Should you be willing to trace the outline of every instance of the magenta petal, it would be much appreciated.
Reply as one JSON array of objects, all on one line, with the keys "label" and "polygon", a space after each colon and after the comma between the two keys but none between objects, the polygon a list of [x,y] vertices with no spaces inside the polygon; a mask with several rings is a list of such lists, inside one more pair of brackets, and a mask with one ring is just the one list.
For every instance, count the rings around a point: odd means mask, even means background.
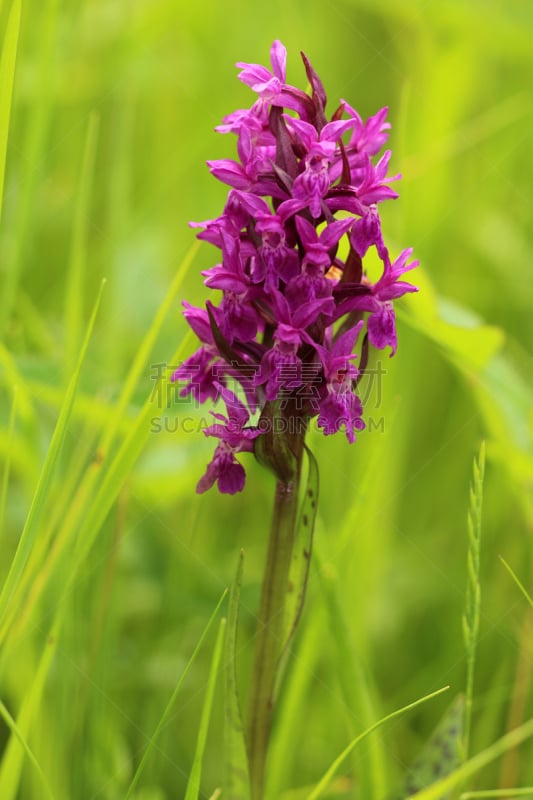
[{"label": "magenta petal", "polygon": [[379,296],[381,300],[389,300],[396,299],[408,293],[416,292],[418,291],[418,287],[403,281],[399,281],[380,291]]},{"label": "magenta petal", "polygon": [[320,135],[320,139],[322,142],[327,141],[337,142],[346,131],[354,127],[355,122],[352,118],[348,120],[339,120],[326,124],[322,130]]},{"label": "magenta petal", "polygon": [[362,319],[361,321],[341,335],[334,343],[331,349],[331,354],[333,357],[346,356],[352,353],[354,347],[362,327],[364,326],[364,322]]},{"label": "magenta petal", "polygon": [[244,189],[248,188],[250,184],[250,180],[241,165],[234,161],[225,159],[223,160],[212,160],[207,162],[210,170],[214,177],[231,186],[238,189]]},{"label": "magenta petal", "polygon": [[237,62],[236,65],[241,71],[238,76],[241,81],[252,88],[257,84],[269,81],[272,77],[272,75],[266,67],[256,64],[248,64],[244,62]]},{"label": "magenta petal", "polygon": [[286,77],[286,70],[287,52],[285,47],[279,40],[275,40],[271,47],[270,56],[274,75],[283,83],[285,83]]},{"label": "magenta petal", "polygon": [[197,483],[196,492],[200,494],[204,493],[213,486],[218,476],[218,470],[214,460],[207,465],[206,471]]},{"label": "magenta petal", "polygon": [[353,224],[353,219],[344,219],[342,220],[338,220],[328,225],[323,231],[320,236],[320,243],[328,250],[332,248],[350,228]]},{"label": "magenta petal", "polygon": [[229,494],[232,495],[239,492],[244,488],[245,482],[245,469],[236,461],[227,466],[219,475],[218,480],[218,487],[221,493]]},{"label": "magenta petal", "polygon": [[375,347],[379,349],[383,349],[389,345],[391,348],[391,357],[396,352],[397,344],[397,337],[395,323],[395,313],[391,303],[387,302],[380,309],[369,316],[367,323],[368,334],[370,343]]},{"label": "magenta petal", "polygon": [[284,114],[285,119],[289,127],[293,129],[297,134],[306,148],[309,149],[314,143],[318,141],[318,132],[314,126],[302,120],[296,119],[287,114]]}]

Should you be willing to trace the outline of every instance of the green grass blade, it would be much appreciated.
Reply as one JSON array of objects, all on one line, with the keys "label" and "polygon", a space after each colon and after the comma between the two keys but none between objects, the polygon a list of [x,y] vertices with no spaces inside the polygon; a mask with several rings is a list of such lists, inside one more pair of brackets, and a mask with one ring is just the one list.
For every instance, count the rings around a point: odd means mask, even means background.
[{"label": "green grass blade", "polygon": [[481,769],[508,751],[519,746],[523,742],[533,736],[533,718],[529,721],[505,735],[496,742],[464,763],[454,772],[412,796],[408,800],[440,800],[442,796],[456,788]]},{"label": "green grass blade", "polygon": [[17,387],[13,386],[13,396],[7,434],[7,446],[2,479],[2,484],[0,492],[0,550],[2,546],[2,535],[4,528],[6,503],[10,472],[14,430],[16,417],[17,395]]},{"label": "green grass blade", "polygon": [[483,486],[485,466],[485,446],[482,442],[478,459],[473,466],[473,483],[470,490],[470,504],[467,523],[468,529],[467,583],[465,603],[465,609],[463,617],[463,632],[466,655],[465,725],[462,747],[463,761],[468,757],[470,738],[476,653],[479,630],[481,596],[480,583],[480,554]]},{"label": "green grass blade", "polygon": [[[48,2],[34,5],[31,15],[31,23],[39,27],[38,45],[36,53],[35,74],[38,84],[32,97],[24,127],[24,141],[18,145],[22,156],[21,173],[18,180],[20,191],[17,197],[16,216],[13,223],[13,229],[8,247],[6,272],[0,308],[0,340],[4,335],[18,290],[21,272],[29,242],[32,238],[32,228],[38,216],[37,209],[40,174],[45,158],[46,135],[51,114],[52,96],[55,97],[54,50],[57,46],[56,36],[58,0],[46,0]],[[12,8],[22,4],[17,0]],[[2,102],[0,108],[5,108]]]},{"label": "green grass blade", "polygon": [[34,767],[40,779],[47,798],[54,800],[54,796],[49,785],[46,777],[38,761],[26,741],[16,722],[10,714],[2,701],[0,699],[0,713],[11,732],[16,738],[22,747],[27,757]]},{"label": "green grass blade", "polygon": [[28,754],[29,749],[26,743],[26,738],[30,732],[33,719],[37,715],[42,704],[42,697],[46,681],[55,652],[60,623],[56,620],[45,642],[35,674],[31,683],[27,687],[21,707],[17,717],[16,728],[10,725],[13,734],[2,755],[0,770],[0,797],[4,800],[13,800],[17,797],[23,764],[24,754]]},{"label": "green grass blade", "polygon": [[316,800],[327,788],[340,766],[357,745],[377,729],[390,720],[399,716],[448,690],[448,685],[419,699],[391,713],[372,725],[360,734],[354,739],[350,743],[335,760],[315,787],[308,796],[307,800]]},{"label": "green grass blade", "polygon": [[21,0],[14,0],[8,19],[0,64],[0,223],[2,215],[6,159],[10,122],[18,43],[21,13]]},{"label": "green grass blade", "polygon": [[306,708],[307,699],[312,691],[312,681],[316,674],[316,665],[323,648],[325,620],[322,609],[314,606],[298,639],[296,654],[291,660],[287,676],[284,680],[285,687],[277,706],[275,734],[270,742],[268,760],[268,768],[266,777],[265,800],[280,800],[283,787],[289,784],[294,773],[296,759],[298,755],[294,745],[301,733],[302,715]]},{"label": "green grass blade", "polygon": [[499,558],[502,563],[509,573],[519,589],[520,590],[531,607],[533,608],[533,598],[528,592],[514,571],[504,558],[500,554]]},{"label": "green grass blade", "polygon": [[250,779],[243,724],[237,685],[236,664],[237,637],[240,599],[243,571],[244,553],[241,549],[234,581],[230,593],[225,645],[224,696],[225,774],[224,796],[229,800],[250,800]]},{"label": "green grass blade", "polygon": [[94,112],[90,117],[87,129],[81,165],[79,183],[74,209],[72,237],[67,275],[65,302],[65,375],[69,376],[74,366],[80,342],[83,322],[83,302],[84,292],[83,288],[88,252],[88,237],[90,225],[90,209],[99,124],[98,117]]},{"label": "green grass blade", "polygon": [[[77,546],[76,559],[69,572],[69,577],[64,589],[64,594],[70,590],[82,565],[96,538],[103,523],[150,434],[150,419],[154,412],[159,410],[159,404],[169,382],[171,369],[167,369],[129,429],[126,438],[108,465],[105,459],[108,449],[123,421],[124,413],[137,383],[140,374],[145,366],[155,339],[167,314],[172,307],[177,293],[196,250],[193,246],[177,271],[175,278],[146,335],[134,361],[117,405],[97,451],[99,457],[88,470],[70,507],[58,535],[59,543],[51,552],[50,558],[57,559],[69,540],[73,530],[77,530]],[[170,364],[176,364],[191,345],[193,334],[189,329],[171,359]],[[10,377],[16,378],[17,374],[8,354],[0,344],[0,358],[4,356],[10,369]],[[8,626],[8,622],[0,630],[0,639],[4,636]],[[103,471],[103,479],[97,485]]]},{"label": "green grass blade", "polygon": [[197,741],[196,749],[186,791],[185,800],[198,800],[200,791],[201,773],[203,758],[205,749],[215,687],[222,655],[226,620],[222,619],[220,625],[218,634],[214,650],[202,713]]},{"label": "green grass blade", "polygon": [[35,429],[37,421],[37,416],[30,387],[22,375],[11,352],[0,341],[0,365],[1,371],[0,376],[3,380],[3,384],[6,388],[11,389],[15,386],[17,387],[17,414],[22,422]]},{"label": "green grass blade", "polygon": [[181,675],[178,682],[153,734],[138,766],[125,796],[124,800],[130,800],[148,760],[148,759],[160,733],[168,719],[183,684],[195,660],[227,594],[227,590],[225,590],[207,623],[194,650]]},{"label": "green grass blade", "polygon": [[298,521],[297,530],[289,572],[289,591],[286,603],[286,618],[287,624],[286,635],[286,647],[290,641],[298,624],[303,608],[310,567],[315,522],[318,504],[319,482],[319,475],[318,464],[311,450],[304,444],[308,459],[308,471],[307,482]]},{"label": "green grass blade", "polygon": [[102,283],[91,317],[83,344],[79,355],[77,364],[66,392],[64,400],[30,508],[16,551],[0,596],[0,627],[8,611],[10,602],[16,590],[37,535],[41,518],[55,472],[75,399],[81,369],[91,336],[101,300],[104,283]]},{"label": "green grass blade", "polygon": [[[341,594],[341,585],[334,565],[330,563],[325,564],[320,550],[316,550],[315,555],[321,587],[324,596],[328,617],[328,625],[336,651],[335,662],[345,705],[351,713],[348,717],[348,735],[354,736],[357,730],[371,725],[378,715],[374,698],[369,670],[363,662],[355,640],[352,623],[348,618]],[[366,745],[367,749],[357,765],[359,779],[367,797],[384,797],[388,791],[387,780],[386,757],[382,740],[378,737],[372,737]],[[358,722],[357,728],[353,727]]]},{"label": "green grass blade", "polygon": [[511,800],[511,798],[520,797],[533,798],[533,787],[525,787],[527,788],[507,789],[483,790],[466,792],[460,795],[460,800],[473,800],[485,798],[505,798],[505,800]]}]

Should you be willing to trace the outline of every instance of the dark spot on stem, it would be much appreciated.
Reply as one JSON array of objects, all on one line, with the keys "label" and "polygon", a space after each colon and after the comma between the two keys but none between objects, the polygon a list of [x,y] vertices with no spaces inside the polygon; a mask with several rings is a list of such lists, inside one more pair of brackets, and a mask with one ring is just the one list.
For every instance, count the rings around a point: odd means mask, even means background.
[{"label": "dark spot on stem", "polygon": [[308,518],[306,514],[304,514],[303,517],[303,523],[306,527],[308,524]]}]

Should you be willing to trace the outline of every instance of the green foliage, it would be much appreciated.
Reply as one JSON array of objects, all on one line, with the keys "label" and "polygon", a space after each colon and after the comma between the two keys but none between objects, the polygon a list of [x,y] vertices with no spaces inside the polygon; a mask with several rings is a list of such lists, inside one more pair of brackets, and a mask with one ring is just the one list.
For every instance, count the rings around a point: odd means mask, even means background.
[{"label": "green foliage", "polygon": [[357,736],[342,752],[334,761],[310,794],[308,800],[315,800],[322,795],[328,786],[336,772],[353,749],[368,736],[384,724],[395,717],[400,716],[406,712],[448,690],[449,686],[441,689],[415,701],[402,708],[395,711],[381,719]]},{"label": "green foliage", "polygon": [[[437,779],[450,774],[459,766],[465,723],[465,700],[464,695],[458,695],[442,719],[420,754],[410,766],[403,790],[398,796],[399,800],[410,796],[434,783]],[[447,796],[442,795],[441,800],[446,800]]]},{"label": "green foliage", "polygon": [[225,746],[225,773],[226,777],[225,794],[228,800],[250,800],[250,781],[243,723],[239,696],[236,666],[237,654],[237,634],[239,614],[239,607],[243,575],[244,552],[241,551],[234,581],[232,585],[230,594],[225,647],[224,724]]},{"label": "green foliage", "polygon": [[205,693],[205,698],[203,706],[196,748],[186,789],[185,800],[197,800],[200,796],[201,774],[203,760],[206,744],[208,729],[212,708],[215,685],[222,656],[226,621],[224,618],[220,624],[218,637],[216,642],[210,671]]},{"label": "green foliage", "polygon": [[[197,4],[116,0],[5,1],[0,4],[0,612],[0,795],[1,799],[158,800],[187,794],[215,798],[224,781],[224,700],[204,637],[225,586],[234,585],[223,658],[226,697],[236,721],[237,691],[244,713],[274,478],[249,458],[247,489],[235,498],[194,494],[212,445],[200,432],[209,410],[194,408],[169,380],[173,366],[196,346],[179,312],[183,296],[200,305],[206,297],[200,273],[218,259],[213,247],[196,244],[186,222],[218,215],[225,195],[204,166],[205,159],[233,157],[235,139],[212,134],[224,114],[249,102],[250,90],[235,79],[234,61],[266,62],[271,41],[279,37],[289,48],[289,81],[303,75],[297,52],[304,49],[328,88],[330,109],[343,96],[366,116],[389,104],[394,171],[402,171],[399,200],[384,211],[383,224],[397,251],[411,244],[422,265],[416,279],[421,291],[402,302],[397,356],[371,362],[366,391],[367,428],[354,445],[311,429],[308,441],[320,467],[320,497],[311,570],[300,560],[293,571],[307,595],[298,629],[286,650],[286,673],[274,722],[267,783],[268,800],[310,797],[333,764],[337,771],[322,797],[381,800],[426,749],[441,712],[437,701],[420,706],[347,748],[387,713],[447,682],[459,694],[475,650],[475,692],[467,759],[436,783],[420,790],[418,798],[505,796],[485,787],[533,785],[532,701],[528,685],[533,458],[531,219],[532,162],[525,156],[533,113],[531,90],[533,10],[528,3],[365,0]],[[485,439],[487,465],[483,491],[483,547],[479,550],[480,479],[472,500],[466,649],[461,636],[465,563],[464,518],[472,460]],[[234,582],[235,560],[246,549],[246,573],[239,590]],[[104,277],[107,281],[97,316],[90,317]],[[237,760],[244,761],[242,739],[237,739]]]},{"label": "green foliage", "polygon": [[470,490],[470,504],[467,521],[468,533],[467,578],[465,610],[463,617],[463,634],[467,663],[464,736],[462,744],[464,760],[468,755],[471,725],[472,707],[474,691],[474,677],[476,653],[478,640],[481,603],[480,570],[481,526],[484,474],[485,470],[485,446],[482,444],[478,460],[474,461],[473,476],[473,484]]},{"label": "green foliage", "polygon": [[[138,766],[125,796],[125,800],[131,797],[138,783],[147,760],[154,746],[159,735],[167,721],[174,706],[183,683],[195,660],[205,638],[220,609],[222,602],[226,595],[225,591],[208,622],[196,647],[180,677],[178,682],[153,734],[150,738],[148,745]],[[214,654],[218,654],[217,649]]]}]

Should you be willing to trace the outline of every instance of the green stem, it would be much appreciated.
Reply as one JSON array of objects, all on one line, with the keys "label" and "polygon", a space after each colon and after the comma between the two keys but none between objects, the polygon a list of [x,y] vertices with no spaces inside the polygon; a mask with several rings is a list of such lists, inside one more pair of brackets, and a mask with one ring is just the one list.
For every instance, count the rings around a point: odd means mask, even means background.
[{"label": "green stem", "polygon": [[289,574],[297,523],[298,495],[304,439],[303,434],[293,440],[290,448],[295,458],[294,472],[291,481],[278,480],[276,486],[273,514],[259,610],[255,651],[250,690],[248,736],[248,744],[252,800],[262,800],[263,794],[266,762],[272,719],[276,681],[281,657],[285,644],[284,638],[286,621],[285,616]]}]

